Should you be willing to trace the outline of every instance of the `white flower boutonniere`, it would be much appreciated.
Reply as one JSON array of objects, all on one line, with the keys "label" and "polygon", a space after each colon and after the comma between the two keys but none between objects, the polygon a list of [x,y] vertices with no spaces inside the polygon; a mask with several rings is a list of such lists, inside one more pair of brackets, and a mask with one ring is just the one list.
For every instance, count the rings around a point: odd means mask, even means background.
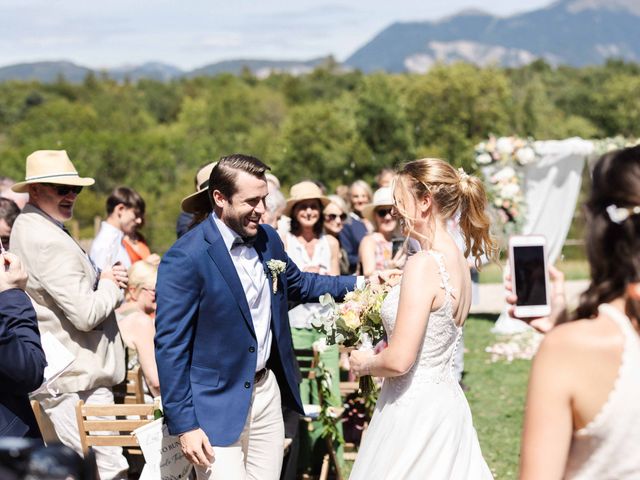
[{"label": "white flower boutonniere", "polygon": [[271,275],[272,283],[272,288],[273,294],[277,293],[278,283],[278,275],[285,272],[286,268],[286,263],[280,260],[270,259],[272,260],[267,261],[266,264],[268,268]]}]

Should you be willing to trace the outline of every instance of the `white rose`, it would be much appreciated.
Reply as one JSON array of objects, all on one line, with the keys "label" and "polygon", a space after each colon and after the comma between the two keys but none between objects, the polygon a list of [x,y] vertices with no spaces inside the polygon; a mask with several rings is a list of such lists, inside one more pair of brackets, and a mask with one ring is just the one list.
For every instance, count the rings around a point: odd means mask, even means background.
[{"label": "white rose", "polygon": [[520,193],[520,188],[518,184],[514,184],[512,183],[504,186],[501,190],[501,197],[504,199],[512,199],[517,195]]},{"label": "white rose", "polygon": [[481,142],[475,146],[475,150],[478,151],[484,151],[486,149],[486,145],[485,142]]},{"label": "white rose", "polygon": [[313,343],[312,346],[313,350],[319,353],[323,353],[326,351],[327,347],[326,338],[323,337]]},{"label": "white rose", "polygon": [[508,137],[502,137],[497,140],[496,146],[496,150],[502,155],[511,155],[513,151],[513,144],[512,140]]},{"label": "white rose", "polygon": [[486,165],[492,163],[493,160],[491,156],[487,153],[482,153],[476,157],[476,163],[479,165]]},{"label": "white rose", "polygon": [[515,176],[515,170],[511,167],[504,167],[493,175],[492,179],[496,182],[506,181],[509,180]]},{"label": "white rose", "polygon": [[528,147],[523,147],[518,150],[515,155],[518,162],[522,165],[526,165],[532,163],[535,159],[535,153],[532,148]]}]

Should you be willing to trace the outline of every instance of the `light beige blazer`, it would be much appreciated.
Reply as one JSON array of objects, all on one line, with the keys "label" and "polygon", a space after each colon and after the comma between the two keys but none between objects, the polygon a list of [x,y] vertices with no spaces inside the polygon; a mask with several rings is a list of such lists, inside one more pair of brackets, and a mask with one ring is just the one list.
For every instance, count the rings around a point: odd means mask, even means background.
[{"label": "light beige blazer", "polygon": [[75,357],[75,361],[53,384],[54,389],[64,393],[81,391],[103,386],[111,387],[125,379],[125,354],[114,311],[124,296],[115,283],[109,280],[100,280],[94,292],[96,273],[86,254],[75,240],[38,209],[28,203],[15,221],[11,234],[11,251],[21,258],[29,274],[26,291],[32,299],[37,315],[40,333],[51,332]]}]

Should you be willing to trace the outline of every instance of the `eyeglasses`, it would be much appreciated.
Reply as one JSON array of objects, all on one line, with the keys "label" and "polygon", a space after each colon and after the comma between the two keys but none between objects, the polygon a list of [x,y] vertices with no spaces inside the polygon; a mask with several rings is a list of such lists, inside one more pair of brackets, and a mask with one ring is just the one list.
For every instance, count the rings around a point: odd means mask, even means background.
[{"label": "eyeglasses", "polygon": [[49,184],[56,192],[60,196],[65,196],[72,192],[77,195],[83,190],[83,186],[60,185],[58,184]]},{"label": "eyeglasses", "polygon": [[337,220],[335,219],[339,219],[342,221],[340,222],[345,222],[347,218],[347,215],[343,213],[344,214],[337,215],[339,214],[328,214],[324,215],[325,221],[329,221],[331,222]]},{"label": "eyeglasses", "polygon": [[383,209],[377,209],[375,212],[378,217],[382,219],[386,217],[388,215],[392,215],[393,208],[385,208]]}]

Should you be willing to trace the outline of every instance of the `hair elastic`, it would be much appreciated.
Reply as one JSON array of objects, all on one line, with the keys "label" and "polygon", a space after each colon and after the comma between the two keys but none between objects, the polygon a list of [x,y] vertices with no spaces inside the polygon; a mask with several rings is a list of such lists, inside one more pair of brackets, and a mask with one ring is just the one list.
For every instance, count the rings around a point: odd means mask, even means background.
[{"label": "hair elastic", "polygon": [[621,224],[622,223],[631,216],[640,213],[640,206],[628,207],[617,207],[614,203],[606,207],[606,211],[611,221],[617,224]]}]

